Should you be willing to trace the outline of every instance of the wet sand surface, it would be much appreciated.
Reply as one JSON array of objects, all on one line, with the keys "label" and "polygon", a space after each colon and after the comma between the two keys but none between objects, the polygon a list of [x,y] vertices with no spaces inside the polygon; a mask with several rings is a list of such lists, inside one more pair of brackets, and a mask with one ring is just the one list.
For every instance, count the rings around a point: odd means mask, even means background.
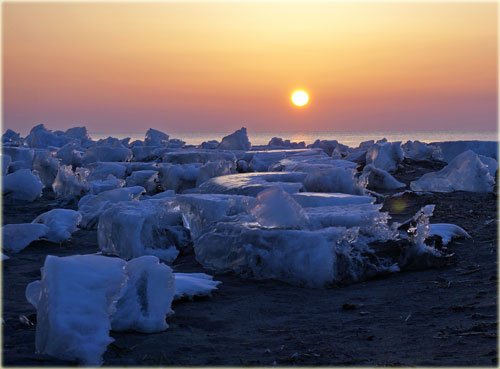
[{"label": "wet sand surface", "polygon": [[[231,274],[215,275],[222,283],[211,297],[175,302],[173,308],[176,313],[168,318],[169,329],[157,334],[123,333],[110,333],[115,340],[104,355],[104,365],[122,366],[195,365],[267,366],[276,365],[379,366],[497,366],[497,194],[477,194],[456,192],[451,194],[406,195],[384,201],[384,210],[389,211],[395,221],[405,220],[426,204],[436,204],[431,223],[453,222],[467,230],[473,239],[453,241],[447,248],[455,254],[451,264],[438,269],[397,273],[388,277],[339,288],[325,289],[300,288],[274,281],[245,280]],[[40,277],[40,269],[47,254],[63,256],[98,252],[97,232],[81,230],[74,234],[72,240],[62,245],[38,241],[3,263],[3,364],[10,366],[71,366],[75,364],[35,353],[35,328],[20,322],[19,316],[24,315],[34,321],[36,311],[25,299],[25,286]],[[32,204],[4,204],[3,224],[31,222],[38,214],[60,206],[48,191],[40,200]],[[173,270],[188,272],[205,271],[195,260],[192,253],[176,259]],[[396,175],[397,179],[407,183],[434,168],[422,168],[413,171],[408,169]]]}]

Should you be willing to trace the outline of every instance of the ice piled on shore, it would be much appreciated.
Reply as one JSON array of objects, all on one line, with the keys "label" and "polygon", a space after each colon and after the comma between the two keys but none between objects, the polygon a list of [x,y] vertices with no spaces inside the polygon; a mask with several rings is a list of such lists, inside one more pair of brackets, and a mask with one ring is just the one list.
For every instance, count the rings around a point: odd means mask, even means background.
[{"label": "ice piled on shore", "polygon": [[483,163],[478,155],[472,151],[468,150],[455,157],[448,165],[438,172],[433,172],[425,174],[418,180],[411,182],[410,186],[413,191],[448,192],[458,191],[481,192],[493,192],[494,179],[490,174],[488,166]]},{"label": "ice piled on shore", "polygon": [[238,130],[227,136],[223,137],[219,145],[218,144],[218,149],[225,150],[250,150],[251,144],[248,138],[246,127],[242,127],[242,128]]},{"label": "ice piled on shore", "polygon": [[119,331],[136,331],[144,333],[160,332],[168,328],[166,316],[172,313],[171,304],[174,298],[190,297],[209,294],[221,283],[202,273],[172,273],[171,268],[163,264],[155,256],[143,256],[127,262],[121,259],[97,255],[77,255],[62,257],[48,255],[45,261],[41,280],[31,282],[26,288],[25,297],[37,310],[36,343],[36,351],[66,360],[75,361],[87,366],[97,366],[102,364],[102,357],[108,345],[115,340],[109,336],[110,330]]},{"label": "ice piled on shore", "polygon": [[35,151],[33,162],[33,169],[37,172],[42,183],[46,188],[52,188],[53,182],[55,181],[59,168],[60,164],[59,159],[53,156],[51,151],[47,150],[40,149]]},{"label": "ice piled on shore", "polygon": [[154,170],[141,170],[137,171],[133,171],[131,175],[126,178],[126,187],[140,186],[144,187],[147,193],[152,193],[156,192],[159,182],[158,175],[158,171]]},{"label": "ice piled on shore", "polygon": [[102,192],[123,187],[125,184],[125,180],[116,178],[113,174],[109,174],[107,178],[103,180],[97,180],[89,181],[90,190],[90,194],[96,195]]},{"label": "ice piled on shore", "polygon": [[435,149],[434,147],[425,143],[424,143],[417,140],[413,141],[408,141],[401,146],[404,152],[404,157],[415,160],[430,160],[433,156]]},{"label": "ice piled on shore", "polygon": [[81,198],[78,204],[78,210],[82,215],[82,219],[80,225],[82,228],[89,229],[96,228],[99,216],[112,204],[122,201],[131,201],[133,200],[138,201],[139,197],[146,192],[144,188],[140,186],[133,187],[119,188],[102,192],[96,195],[89,194]]},{"label": "ice piled on shore", "polygon": [[362,172],[361,178],[367,182],[367,188],[377,190],[391,190],[405,188],[406,186],[405,184],[398,181],[389,173],[382,169],[377,168],[371,164],[367,164],[364,168]]},{"label": "ice piled on shore", "polygon": [[13,167],[8,169],[10,173],[11,173],[19,169],[33,169],[33,162],[35,154],[35,150],[30,148],[22,147],[12,147],[6,146],[8,147],[2,147],[2,155],[8,155],[11,159],[10,163]]},{"label": "ice piled on shore", "polygon": [[3,250],[15,253],[19,252],[28,246],[32,242],[38,240],[47,235],[50,230],[50,228],[43,224],[22,223],[20,224],[8,224],[2,226],[2,246]]},{"label": "ice piled on shore", "polygon": [[396,270],[391,262],[382,258],[378,259],[369,258],[369,251],[363,242],[357,243],[357,231],[340,227],[324,228],[316,231],[283,229],[264,229],[247,224],[232,222],[227,223],[219,222],[213,231],[204,234],[194,243],[196,258],[205,268],[221,271],[232,271],[242,276],[260,279],[276,279],[296,285],[321,288],[337,284],[345,284],[357,282],[380,274],[389,273]]},{"label": "ice piled on shore", "polygon": [[87,179],[89,175],[89,170],[85,168],[80,167],[73,171],[71,166],[61,165],[58,170],[56,177],[52,185],[52,188],[57,197],[68,198],[81,196],[89,191],[89,185]]},{"label": "ice piled on shore", "polygon": [[88,180],[104,180],[111,175],[119,179],[125,179],[127,167],[126,167],[125,163],[105,162],[96,162],[98,163],[93,163],[86,166],[89,171]]},{"label": "ice piled on shore", "polygon": [[40,295],[37,304],[36,347],[37,352],[54,356],[61,359],[75,361],[87,366],[97,366],[102,364],[102,356],[106,350],[107,345],[114,341],[109,335],[111,327],[110,316],[116,311],[116,304],[123,286],[126,282],[126,276],[124,272],[125,261],[118,258],[110,258],[94,255],[78,255],[63,257],[49,255],[45,260],[40,285]]},{"label": "ice piled on shore", "polygon": [[38,176],[28,169],[21,169],[3,177],[2,193],[12,200],[17,200],[29,202],[33,202],[42,195],[43,184]]},{"label": "ice piled on shore", "polygon": [[190,230],[191,238],[196,239],[202,234],[208,231],[218,222],[231,219],[240,214],[246,214],[254,206],[256,199],[252,197],[236,195],[212,194],[188,194],[175,197],[175,201],[181,212],[184,226]]},{"label": "ice piled on shore", "polygon": [[83,216],[77,211],[66,209],[54,209],[37,216],[32,223],[37,224],[45,224],[49,229],[47,233],[43,237],[51,242],[60,243],[69,239],[74,232],[78,230],[78,226]]},{"label": "ice piled on shore", "polygon": [[144,145],[147,146],[164,146],[168,145],[169,137],[170,136],[165,133],[160,131],[152,128],[149,128],[145,135]]},{"label": "ice piled on shore", "polygon": [[115,331],[122,331],[131,330],[146,333],[160,332],[165,330],[169,327],[166,321],[166,316],[172,313],[171,306],[174,297],[175,289],[174,285],[175,281],[171,268],[166,265],[159,262],[158,258],[151,256],[142,256],[126,263],[124,272],[127,278],[125,288],[122,290],[121,295],[116,304],[116,308],[115,312],[111,314],[111,329]]},{"label": "ice piled on shore", "polygon": [[476,153],[476,154],[498,159],[498,141],[445,141],[443,142],[434,142],[430,143],[435,152],[433,158],[445,161],[449,163],[460,154],[470,150]]},{"label": "ice piled on shore", "polygon": [[369,147],[366,153],[366,164],[373,164],[373,166],[379,169],[382,169],[388,172],[392,172],[397,169],[398,164],[402,162],[404,158],[403,150],[401,146],[401,142],[377,142]]},{"label": "ice piled on shore", "polygon": [[161,200],[127,201],[108,206],[99,217],[98,230],[98,241],[100,250],[106,254],[113,254],[125,259],[130,259],[145,255],[154,255],[167,262],[172,262],[177,256],[179,252],[176,247],[182,248],[189,240],[187,233],[182,225],[182,218],[180,213],[167,204],[168,200]]},{"label": "ice piled on shore", "polygon": [[54,147],[59,148],[63,146],[72,140],[72,138],[65,135],[64,132],[47,130],[43,124],[38,125],[33,127],[30,132],[28,136],[24,140],[26,144],[30,147],[35,148],[46,148],[50,146]]},{"label": "ice piled on shore", "polygon": [[82,164],[85,165],[96,162],[125,162],[129,161],[132,157],[132,151],[128,148],[123,146],[101,145],[93,146],[86,150],[82,158]]}]

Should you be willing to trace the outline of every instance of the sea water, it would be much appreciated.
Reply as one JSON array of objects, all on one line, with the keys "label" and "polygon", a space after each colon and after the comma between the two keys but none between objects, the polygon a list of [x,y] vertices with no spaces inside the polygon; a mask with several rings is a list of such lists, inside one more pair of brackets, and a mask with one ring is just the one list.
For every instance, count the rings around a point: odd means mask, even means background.
[{"label": "sea water", "polygon": [[[252,145],[265,145],[274,137],[279,137],[283,139],[288,139],[293,142],[298,142],[303,141],[307,144],[313,143],[316,139],[327,140],[336,140],[341,143],[353,147],[358,146],[360,142],[371,140],[377,140],[385,138],[389,141],[397,141],[418,140],[425,143],[444,141],[476,140],[485,141],[498,141],[498,131],[479,131],[475,132],[465,131],[423,131],[403,132],[387,131],[365,132],[306,131],[281,131],[255,132],[248,130],[249,139]],[[198,145],[205,141],[214,140],[219,140],[223,137],[233,132],[229,131],[225,132],[179,132],[171,131],[159,127],[157,128],[169,134],[170,138],[177,138],[181,139],[190,145]],[[138,140],[144,140],[146,128],[143,132],[113,133],[91,132],[90,135],[95,140],[110,136],[120,138],[130,137],[131,141]]]}]

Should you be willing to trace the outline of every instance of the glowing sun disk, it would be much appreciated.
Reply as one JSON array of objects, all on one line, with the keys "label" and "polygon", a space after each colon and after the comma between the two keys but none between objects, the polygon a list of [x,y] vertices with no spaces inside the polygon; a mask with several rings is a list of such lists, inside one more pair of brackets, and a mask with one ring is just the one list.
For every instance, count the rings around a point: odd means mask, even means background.
[{"label": "glowing sun disk", "polygon": [[304,90],[295,90],[291,95],[291,100],[294,105],[300,107],[307,105],[309,101],[309,94]]}]

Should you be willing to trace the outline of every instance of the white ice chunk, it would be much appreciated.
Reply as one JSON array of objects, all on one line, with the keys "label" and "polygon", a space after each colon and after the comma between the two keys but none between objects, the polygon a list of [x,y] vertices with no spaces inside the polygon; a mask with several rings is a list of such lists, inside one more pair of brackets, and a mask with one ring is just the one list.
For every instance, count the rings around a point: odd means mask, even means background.
[{"label": "white ice chunk", "polygon": [[131,175],[126,178],[126,187],[140,186],[144,187],[148,193],[156,192],[159,182],[158,175],[158,171],[154,170],[141,170],[137,171],[133,171]]},{"label": "white ice chunk", "polygon": [[30,202],[34,201],[41,196],[43,185],[37,175],[33,174],[31,170],[27,169],[21,169],[13,173],[7,175],[3,177],[3,189],[2,187],[3,194],[14,200],[18,200]]},{"label": "white ice chunk", "polygon": [[478,156],[482,163],[486,165],[490,174],[492,178],[495,178],[497,170],[498,170],[498,162],[494,159],[490,157],[481,155],[478,155]]},{"label": "white ice chunk", "polygon": [[344,205],[367,204],[373,203],[375,200],[375,198],[368,196],[361,196],[348,194],[338,193],[330,193],[308,192],[301,192],[292,194],[292,197],[303,207],[312,207],[335,206]]},{"label": "white ice chunk", "polygon": [[60,243],[69,239],[70,239],[71,235],[78,230],[78,226],[83,216],[77,211],[69,209],[53,209],[40,215],[34,219],[32,223],[37,224],[45,224],[50,230],[42,237],[51,242]]},{"label": "white ice chunk", "polygon": [[83,127],[74,127],[70,128],[65,131],[65,135],[70,138],[72,138],[78,140],[83,147],[89,147],[93,142],[90,137],[87,131],[87,127],[81,126]]},{"label": "white ice chunk", "polygon": [[347,168],[329,166],[327,167],[322,167],[314,168],[312,165],[304,181],[305,189],[309,192],[327,192],[342,193],[358,195],[364,195],[364,183],[359,181],[356,175],[356,170]]},{"label": "white ice chunk", "polygon": [[350,228],[357,227],[363,240],[368,242],[377,241],[388,241],[396,236],[395,232],[388,226],[388,221],[390,217],[387,212],[381,212],[382,204],[365,204],[338,205],[329,207],[310,207],[304,209],[308,217],[308,229],[315,230],[327,227],[345,227]]},{"label": "white ice chunk", "polygon": [[88,179],[91,180],[105,180],[109,175],[113,175],[115,177],[119,179],[125,179],[126,173],[127,168],[124,163],[102,162],[94,163],[87,165],[87,167],[90,171]]},{"label": "white ice chunk", "polygon": [[169,135],[165,134],[165,133],[155,129],[151,128],[150,127],[146,133],[144,143],[147,146],[161,146],[168,145],[169,137]]},{"label": "white ice chunk", "polygon": [[366,156],[366,164],[373,164],[377,168],[382,169],[388,172],[392,172],[397,168],[398,164],[402,162],[404,158],[403,150],[401,146],[401,142],[385,142],[381,143],[376,143],[371,146],[367,151]]},{"label": "white ice chunk", "polygon": [[441,170],[437,172],[426,173],[418,180],[411,182],[410,186],[413,191],[452,192],[457,191],[482,192],[493,192],[494,180],[490,174],[488,168],[473,151],[468,150],[455,157],[448,165]]},{"label": "white ice chunk", "polygon": [[99,218],[98,231],[98,241],[100,250],[104,253],[117,255],[125,259],[130,259],[148,254],[152,254],[170,263],[179,255],[175,245],[183,246],[182,244],[187,242],[184,229],[182,225],[182,218],[180,213],[171,208],[165,200],[144,200],[142,201],[135,201],[121,202],[108,207]]},{"label": "white ice chunk", "polygon": [[[18,166],[27,169],[32,169],[32,165],[34,158],[34,149],[27,148],[23,147],[11,147],[7,146],[2,148],[2,154],[7,155],[11,157],[11,163],[18,162]],[[15,170],[10,170],[11,173]]]},{"label": "white ice chunk", "polygon": [[19,252],[29,245],[32,242],[38,240],[46,235],[50,229],[46,225],[40,224],[23,223],[19,224],[7,224],[2,227],[2,248],[7,251],[15,253]]},{"label": "white ice chunk", "polygon": [[196,182],[200,174],[201,163],[193,163],[191,164],[161,164],[159,167],[159,181],[163,190],[173,190],[177,193],[180,193],[187,189],[196,187]]},{"label": "white ice chunk", "polygon": [[114,176],[111,173],[106,179],[102,180],[97,180],[89,181],[90,193],[96,195],[102,192],[123,187],[125,185],[125,181],[123,179],[119,179]]},{"label": "white ice chunk", "polygon": [[174,299],[180,299],[186,297],[191,298],[195,296],[203,296],[210,295],[212,291],[218,288],[217,286],[222,282],[213,280],[213,276],[203,273],[174,273],[175,283],[175,294]]},{"label": "white ice chunk", "polygon": [[70,165],[73,167],[78,167],[82,165],[82,159],[85,149],[81,147],[79,143],[70,142],[58,150],[56,154],[57,158],[61,159],[61,163],[65,165]]},{"label": "white ice chunk", "polygon": [[301,206],[287,193],[278,187],[272,187],[262,191],[257,195],[255,204],[250,212],[256,219],[257,223],[264,227],[273,228],[302,228],[306,223],[308,219],[307,216]]},{"label": "white ice chunk", "polygon": [[71,166],[61,165],[58,170],[57,175],[53,183],[52,187],[57,197],[76,197],[81,196],[86,193],[89,189],[89,185],[87,179],[89,174],[89,170],[85,168],[80,167],[73,171]]},{"label": "white ice chunk", "polygon": [[336,140],[321,140],[317,139],[314,143],[307,146],[309,148],[319,148],[323,149],[328,156],[332,156],[333,152],[337,149],[337,152],[344,152],[347,150],[347,146],[341,144]]},{"label": "white ice chunk", "polygon": [[5,133],[2,135],[2,139],[3,147],[10,146],[21,146],[23,142],[22,137],[21,139],[20,134],[10,129],[7,129]]},{"label": "white ice chunk", "polygon": [[372,262],[363,252],[367,251],[365,243],[357,244],[357,229],[347,230],[343,228],[327,228],[317,231],[278,229],[262,229],[235,222],[233,223],[218,223],[214,230],[204,234],[194,242],[196,259],[206,268],[221,271],[232,271],[245,277],[278,279],[292,284],[316,287],[324,287],[337,283],[350,283],[362,280],[379,273],[388,272],[391,265],[386,265],[384,261],[376,259]]},{"label": "white ice chunk", "polygon": [[109,335],[111,325],[109,317],[114,313],[117,299],[126,280],[124,271],[125,261],[118,258],[112,258],[95,255],[77,255],[65,257],[60,257],[49,255],[45,260],[40,287],[41,294],[37,304],[36,351],[43,354],[47,354],[65,360],[75,360],[83,365],[96,366],[102,364],[102,357],[108,344],[114,341]]},{"label": "white ice chunk", "polygon": [[445,161],[449,163],[457,156],[466,151],[471,150],[477,154],[497,159],[498,153],[498,141],[447,141],[443,142],[434,142],[429,144],[435,148],[434,158]]},{"label": "white ice chunk", "polygon": [[210,194],[188,194],[177,196],[175,201],[179,205],[182,215],[184,226],[190,230],[191,236],[193,240],[210,229],[218,222],[226,220],[230,217],[243,213],[247,214],[250,209],[255,204],[256,199],[252,197],[236,195]]},{"label": "white ice chunk", "polygon": [[208,140],[210,141],[205,141],[200,144],[199,147],[201,149],[217,149],[219,142],[216,140]]},{"label": "white ice chunk", "polygon": [[96,162],[124,162],[129,161],[132,157],[132,151],[128,148],[121,145],[106,145],[96,145],[91,147],[86,150],[82,158],[82,162],[84,165]]},{"label": "white ice chunk", "polygon": [[168,150],[166,147],[150,146],[134,146],[132,148],[133,156],[133,160],[137,162],[150,161],[155,160],[159,158]]},{"label": "white ice chunk", "polygon": [[204,164],[199,168],[199,172],[196,181],[196,186],[200,185],[209,179],[214,177],[231,174],[235,173],[236,167],[234,161],[222,160],[215,160],[217,161],[209,162]]},{"label": "white ice chunk", "polygon": [[158,258],[151,256],[142,256],[128,262],[125,267],[125,273],[127,277],[127,282],[126,287],[116,305],[116,311],[111,317],[111,328],[116,331],[132,330],[145,333],[151,333],[163,331],[169,327],[166,321],[166,315],[172,313],[171,306],[175,291],[175,283],[173,274],[171,268],[166,265],[159,262]]},{"label": "white ice chunk", "polygon": [[51,151],[42,149],[36,149],[33,163],[33,167],[37,172],[44,187],[48,188],[52,188],[53,183],[57,175],[59,168],[59,160],[52,155]]},{"label": "white ice chunk", "polygon": [[227,136],[223,137],[221,142],[218,147],[218,149],[227,150],[246,150],[244,151],[250,150],[251,144],[248,138],[247,131],[245,127],[243,127],[239,130],[238,130]]},{"label": "white ice chunk", "polygon": [[382,169],[377,168],[371,164],[369,164],[364,167],[361,177],[361,179],[367,181],[367,186],[369,189],[380,190],[391,190],[405,188],[406,186],[404,183],[400,182],[394,178],[391,174],[386,171]]},{"label": "white ice chunk", "polygon": [[108,208],[109,208],[110,204],[125,201],[138,200],[141,195],[145,192],[144,188],[140,186],[121,188],[105,191],[104,191],[96,195],[87,195],[81,198],[78,204],[78,209],[82,215],[82,220],[80,224],[80,227],[88,229],[93,229],[97,224],[98,219],[102,212]]},{"label": "white ice chunk", "polygon": [[438,236],[442,238],[443,245],[447,245],[451,240],[452,238],[456,237],[460,237],[471,238],[471,236],[462,228],[454,224],[440,223],[434,224],[429,224],[429,236]]},{"label": "white ice chunk", "polygon": [[404,144],[402,146],[404,152],[404,156],[410,159],[417,160],[429,160],[433,157],[434,149],[432,146],[422,142],[416,140],[414,141],[408,141]]},{"label": "white ice chunk", "polygon": [[275,147],[279,147],[279,148],[283,147],[295,149],[301,149],[305,148],[305,143],[304,141],[298,142],[292,142],[288,139],[284,140],[278,137],[274,137],[269,141],[267,146],[272,148]]},{"label": "white ice chunk", "polygon": [[25,139],[26,144],[30,147],[35,148],[46,148],[50,146],[55,147],[61,147],[74,139],[66,136],[63,132],[54,132],[50,130],[47,130],[43,124],[39,124],[31,129],[30,133]]}]

